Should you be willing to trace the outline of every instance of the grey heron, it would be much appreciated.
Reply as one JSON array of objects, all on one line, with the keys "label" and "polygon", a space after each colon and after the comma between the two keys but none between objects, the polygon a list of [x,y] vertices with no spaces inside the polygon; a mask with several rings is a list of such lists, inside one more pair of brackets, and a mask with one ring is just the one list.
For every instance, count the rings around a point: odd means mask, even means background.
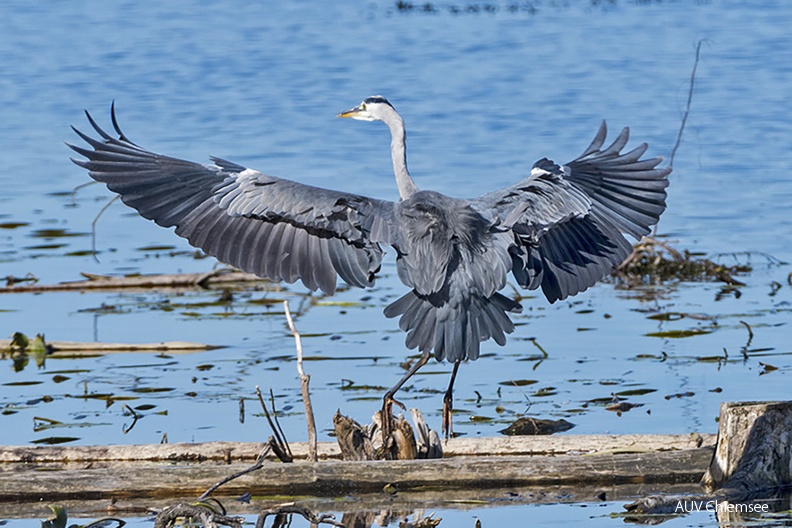
[{"label": "grey heron", "polygon": [[515,327],[508,314],[521,312],[520,303],[500,293],[510,273],[520,288],[540,289],[551,303],[586,290],[627,257],[632,247],[625,234],[640,240],[658,220],[665,207],[668,168],[658,168],[662,157],[644,158],[646,143],[622,154],[630,133],[625,127],[610,146],[603,148],[607,129],[604,121],[584,154],[563,166],[542,157],[518,183],[468,200],[418,188],[407,169],[404,121],[383,96],[372,96],[337,117],[384,122],[390,130],[392,160],[400,201],[390,201],[315,187],[272,176],[216,157],[204,165],[158,154],[132,143],[119,128],[113,105],[110,118],[117,137],[105,132],[86,111],[87,119],[99,137],[95,138],[71,127],[91,148],[68,146],[88,160],[73,160],[141,215],[164,227],[175,227],[175,233],[222,262],[275,281],[302,282],[308,290],[334,294],[338,276],[353,287],[373,287],[387,245],[395,251],[398,277],[410,290],[385,308],[386,318],[399,318],[399,327],[406,332],[406,346],[422,354],[383,399],[383,439],[387,438],[394,395],[432,357],[453,363],[452,376],[443,401],[443,430],[450,434],[453,383],[461,361],[478,359],[481,343],[490,339],[502,346]]}]

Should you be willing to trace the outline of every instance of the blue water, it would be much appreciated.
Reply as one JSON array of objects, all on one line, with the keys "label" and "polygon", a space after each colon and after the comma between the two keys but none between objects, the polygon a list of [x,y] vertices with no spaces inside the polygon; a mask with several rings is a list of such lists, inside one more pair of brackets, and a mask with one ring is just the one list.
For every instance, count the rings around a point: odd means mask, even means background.
[{"label": "blue water", "polygon": [[[455,14],[443,3],[434,14],[399,13],[390,2],[343,4],[324,2],[159,2],[3,3],[0,18],[0,277],[34,275],[44,284],[79,279],[81,271],[98,274],[204,272],[215,266],[212,259],[194,259],[187,243],[116,202],[97,223],[98,263],[89,255],[91,223],[111,194],[97,184],[69,194],[89,178],[71,162],[64,141],[78,141],[68,126],[87,128],[83,108],[105,125],[114,99],[122,128],[132,140],[155,151],[202,162],[213,154],[284,178],[396,200],[385,126],[333,118],[372,93],[388,96],[407,122],[410,167],[419,186],[461,196],[474,196],[523,178],[536,158],[570,161],[586,147],[604,118],[613,134],[630,125],[634,143],[649,142],[649,155],[670,155],[686,103],[696,43],[704,39],[688,125],[675,158],[668,203],[658,231],[679,249],[755,266],[740,294],[716,300],[722,284],[682,284],[649,301],[603,283],[569,301],[550,306],[532,292],[507,348],[486,344],[484,358],[461,369],[457,385],[456,431],[468,435],[493,435],[520,414],[570,420],[577,425],[570,433],[713,432],[720,401],[788,398],[792,357],[788,337],[792,289],[787,281],[792,259],[789,96],[792,85],[792,5],[784,2],[617,2],[600,5],[584,2],[538,2],[536,13],[525,9]],[[291,341],[279,305],[262,305],[259,301],[289,299],[304,340],[308,363],[321,440],[327,440],[336,408],[364,422],[375,411],[381,392],[402,374],[403,336],[380,310],[404,290],[389,259],[374,291],[346,290],[331,299],[308,297],[300,285],[238,295],[228,307],[206,307],[219,293],[110,293],[22,294],[0,296],[0,335],[45,333],[49,340],[128,342],[187,340],[227,346],[211,352],[160,357],[150,354],[113,354],[91,359],[49,359],[43,369],[30,365],[17,374],[6,361],[0,373],[0,444],[23,444],[51,436],[71,436],[83,444],[201,441],[224,439],[259,440],[268,436],[252,399],[253,387],[273,388],[285,413],[282,423],[291,441],[306,439]],[[449,368],[431,363],[402,399],[421,408],[436,428]],[[589,401],[634,388],[656,390],[629,400],[645,406],[618,416]],[[122,403],[79,397],[87,392],[138,398],[124,403],[149,407],[131,430]],[[710,333],[683,339],[648,337],[647,332],[704,329]],[[694,315],[665,323],[647,317],[660,311]],[[65,426],[37,430],[34,417],[58,420]],[[742,320],[754,330],[748,360],[739,353],[749,336]],[[504,517],[521,519],[523,508],[502,509]],[[347,379],[374,389],[341,390]],[[697,357],[725,355],[728,363],[697,361]],[[246,398],[246,421],[238,421],[238,400]],[[533,338],[550,356],[539,362]],[[508,380],[537,380],[517,389]]]}]

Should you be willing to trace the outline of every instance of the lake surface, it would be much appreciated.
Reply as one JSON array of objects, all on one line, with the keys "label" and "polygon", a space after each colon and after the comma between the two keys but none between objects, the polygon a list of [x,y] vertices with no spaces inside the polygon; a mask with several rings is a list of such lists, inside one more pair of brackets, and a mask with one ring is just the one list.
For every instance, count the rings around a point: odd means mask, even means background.
[{"label": "lake surface", "polygon": [[[83,108],[109,128],[109,105],[114,99],[121,127],[132,140],[154,151],[201,162],[213,154],[278,176],[387,199],[397,199],[384,125],[339,120],[333,116],[372,94],[385,94],[406,119],[411,172],[420,187],[469,198],[525,177],[534,161],[545,156],[562,163],[579,156],[605,118],[612,136],[629,125],[634,144],[649,142],[649,155],[670,156],[685,108],[697,41],[703,40],[691,110],[674,162],[667,208],[657,232],[674,247],[728,264],[751,264],[738,295],[715,282],[670,284],[637,292],[605,283],[555,306],[530,291],[507,347],[484,344],[480,361],[462,366],[456,385],[455,431],[470,436],[495,435],[520,415],[573,421],[571,433],[659,433],[714,432],[721,401],[788,399],[792,364],[789,335],[792,214],[790,89],[792,85],[792,4],[784,2],[580,2],[434,4],[434,11],[399,10],[390,2],[171,3],[89,2],[50,4],[4,2],[0,15],[0,278],[33,276],[43,283],[78,280],[81,272],[110,275],[210,271],[215,260],[196,258],[188,243],[115,202],[96,224],[97,261],[91,256],[91,223],[112,195],[98,184],[77,189],[90,178],[71,162],[64,141],[78,142],[69,125],[88,130]],[[306,439],[292,340],[279,301],[289,300],[303,339],[321,441],[329,439],[335,409],[367,422],[386,388],[399,379],[407,352],[395,322],[384,319],[381,309],[403,292],[391,255],[372,291],[344,289],[331,298],[308,294],[300,284],[239,293],[219,304],[220,292],[62,293],[0,295],[0,336],[43,333],[52,341],[150,342],[184,340],[224,346],[209,352],[185,354],[119,353],[90,358],[48,358],[43,368],[32,363],[17,371],[7,359],[0,370],[0,445],[23,444],[70,436],[75,444],[137,443],[265,439],[268,433],[253,395],[255,385],[274,390],[288,439]],[[612,526],[623,522],[582,507],[557,505],[441,513],[461,526],[511,523],[539,510],[545,524],[575,522]],[[419,406],[436,429],[450,367],[431,362],[400,397],[409,406]],[[643,406],[621,415],[604,410],[614,393]],[[714,525],[714,516],[698,513],[667,526]],[[133,427],[127,405],[141,415]],[[245,400],[245,421],[240,422],[239,401]]]}]

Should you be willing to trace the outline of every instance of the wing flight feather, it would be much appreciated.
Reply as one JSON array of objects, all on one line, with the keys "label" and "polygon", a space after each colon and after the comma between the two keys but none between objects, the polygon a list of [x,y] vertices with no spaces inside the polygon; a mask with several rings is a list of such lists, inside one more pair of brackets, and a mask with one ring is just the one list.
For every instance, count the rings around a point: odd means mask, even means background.
[{"label": "wing flight feather", "polygon": [[176,233],[219,260],[260,276],[291,283],[300,280],[311,290],[320,289],[328,294],[335,291],[337,275],[351,285],[363,287],[372,285],[384,254],[379,243],[389,243],[394,203],[358,195],[319,188],[267,175],[219,158],[211,158],[211,164],[201,164],[153,153],[131,142],[119,129],[113,108],[110,115],[118,138],[104,131],[86,111],[87,119],[99,138],[74,130],[91,148],[68,145],[87,160],[72,160],[89,171],[90,176],[121,196],[122,201],[162,227],[176,227]]},{"label": "wing flight feather", "polygon": [[640,159],[648,148],[645,143],[625,153],[621,153],[629,140],[629,129],[624,128],[611,145],[603,149],[608,130],[603,122],[593,140],[580,156],[562,167],[545,158],[535,163],[529,177],[512,186],[483,195],[472,202],[483,215],[489,215],[515,234],[515,245],[512,249],[512,272],[521,287],[532,289],[541,287],[546,297],[552,302],[583,291],[607,274],[629,254],[631,246],[624,236],[628,234],[636,238],[646,235],[665,209],[667,178],[671,168],[657,168],[662,158]]}]

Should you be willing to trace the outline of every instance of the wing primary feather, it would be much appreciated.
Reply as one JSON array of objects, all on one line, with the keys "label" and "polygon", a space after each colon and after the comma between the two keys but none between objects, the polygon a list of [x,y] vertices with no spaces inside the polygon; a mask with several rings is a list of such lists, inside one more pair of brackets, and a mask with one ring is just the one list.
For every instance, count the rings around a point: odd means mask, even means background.
[{"label": "wing primary feather", "polygon": [[119,126],[116,118],[115,107],[115,101],[113,100],[111,104],[111,119],[112,125],[114,129],[119,136],[120,140],[130,144],[135,145],[132,141],[129,140],[121,130]]},{"label": "wing primary feather", "polygon": [[625,126],[620,133],[611,145],[601,152],[600,156],[605,157],[610,157],[618,154],[621,150],[627,143],[629,139],[629,128]]},{"label": "wing primary feather", "polygon": [[288,283],[293,283],[297,280],[296,276],[292,273],[292,264],[294,257],[294,243],[296,231],[290,224],[284,224],[283,234],[280,238],[277,253],[270,255],[277,259],[278,263],[277,267],[278,273],[283,280]]},{"label": "wing primary feather", "polygon": [[597,151],[601,148],[604,143],[605,139],[607,135],[607,126],[605,121],[603,120],[600,125],[599,129],[591,143],[584,151],[581,157],[585,157]]}]

